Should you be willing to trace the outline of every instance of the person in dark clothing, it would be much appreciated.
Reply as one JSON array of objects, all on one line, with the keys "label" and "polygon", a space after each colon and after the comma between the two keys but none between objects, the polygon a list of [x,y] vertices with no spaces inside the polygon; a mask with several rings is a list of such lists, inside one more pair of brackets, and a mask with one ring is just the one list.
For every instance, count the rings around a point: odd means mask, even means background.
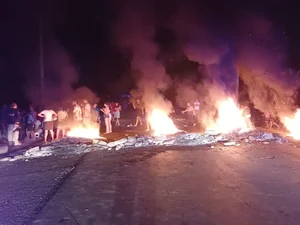
[{"label": "person in dark clothing", "polygon": [[28,139],[34,139],[35,137],[35,127],[36,117],[36,113],[33,108],[32,105],[29,109],[29,111],[26,116],[26,135]]},{"label": "person in dark clothing", "polygon": [[137,99],[133,104],[133,108],[135,109],[136,113],[136,122],[134,126],[136,127],[139,123],[142,127],[143,124],[142,119],[143,118],[145,113],[144,112],[145,108],[144,110],[144,104],[139,100],[141,99]]},{"label": "person in dark clothing", "polygon": [[6,107],[4,106],[2,106],[0,110],[0,122],[1,138],[2,138],[6,136],[5,121],[5,113]]},{"label": "person in dark clothing", "polygon": [[21,116],[16,103],[12,103],[10,108],[8,109],[7,114],[6,121],[8,126],[7,131],[8,140],[9,144],[14,145],[20,145],[19,139],[19,135],[20,123]]},{"label": "person in dark clothing", "polygon": [[97,104],[96,103],[93,105],[93,109],[91,111],[92,121],[95,127],[99,127],[99,133],[100,135],[100,131],[101,127],[100,129],[101,125],[100,127],[101,121],[100,114],[100,110]]}]

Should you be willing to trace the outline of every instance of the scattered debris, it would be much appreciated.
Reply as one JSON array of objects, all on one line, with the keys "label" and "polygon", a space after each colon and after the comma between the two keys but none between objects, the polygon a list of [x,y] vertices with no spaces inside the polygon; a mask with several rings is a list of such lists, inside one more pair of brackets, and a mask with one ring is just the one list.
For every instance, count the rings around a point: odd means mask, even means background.
[{"label": "scattered debris", "polygon": [[107,150],[120,150],[132,148],[141,148],[155,146],[193,146],[210,145],[210,148],[215,148],[213,144],[219,143],[225,146],[240,146],[241,143],[247,143],[258,142],[264,144],[269,144],[270,142],[285,143],[288,141],[279,135],[260,131],[254,131],[243,133],[238,133],[238,132],[226,134],[219,134],[213,131],[209,131],[204,133],[190,133],[182,132],[171,136],[163,135],[154,137],[146,136],[127,137],[108,143],[100,139],[95,140],[82,138],[72,138],[68,137],[52,143],[46,146],[32,148],[23,153],[23,155],[10,155],[10,157],[1,159],[0,161],[14,161],[20,159],[27,160],[31,158],[44,157],[52,155],[57,155],[80,154],[92,151]]},{"label": "scattered debris", "polygon": [[259,159],[275,159],[277,157],[275,156],[262,156],[264,157],[259,157]]},{"label": "scattered debris", "polygon": [[226,142],[222,145],[229,146],[235,146],[236,144],[236,142],[232,141],[234,142]]},{"label": "scattered debris", "polygon": [[3,154],[7,153],[8,151],[8,145],[1,145],[0,148],[0,155]]},{"label": "scattered debris", "polygon": [[108,143],[107,146],[110,147],[115,147],[119,145],[122,145],[127,142],[127,138],[125,138],[112,142]]}]

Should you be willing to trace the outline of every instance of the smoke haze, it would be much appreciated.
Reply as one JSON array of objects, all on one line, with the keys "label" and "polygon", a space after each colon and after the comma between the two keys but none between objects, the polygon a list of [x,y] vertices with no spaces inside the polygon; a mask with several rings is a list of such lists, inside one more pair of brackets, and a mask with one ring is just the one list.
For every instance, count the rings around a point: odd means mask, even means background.
[{"label": "smoke haze", "polygon": [[222,38],[222,35],[215,35],[207,30],[208,24],[198,22],[202,20],[196,14],[193,6],[185,4],[178,7],[178,11],[173,17],[169,23],[169,27],[175,32],[180,42],[181,48],[189,60],[199,63],[199,73],[205,76],[201,82],[196,83],[191,79],[180,80],[177,84],[177,101],[181,106],[196,99],[201,101],[204,112],[201,118],[201,122],[206,126],[214,120],[215,113],[218,106],[218,102],[226,97],[231,96],[237,97],[238,89],[238,76],[242,79],[248,88],[248,93],[251,101],[257,109],[264,113],[268,112],[272,115],[281,117],[291,113],[293,109],[293,103],[292,99],[295,92],[299,85],[296,74],[288,69],[286,63],[286,58],[287,54],[283,39],[280,39],[280,33],[275,28],[274,24],[260,15],[248,13],[238,19],[239,22],[232,31],[228,30],[223,36],[235,37],[230,39]]},{"label": "smoke haze", "polygon": [[[67,52],[58,42],[51,40],[52,41],[46,40],[46,43],[44,47],[44,84],[43,95],[41,96],[39,71],[37,67],[34,74],[34,75],[27,76],[28,80],[27,81],[26,89],[25,89],[27,97],[33,105],[40,105],[42,96],[43,100],[43,104],[48,106],[57,107],[62,105],[67,102],[74,100],[83,101],[81,100],[86,99],[92,102],[97,102],[99,99],[91,90],[86,87],[80,87],[76,89],[75,86],[79,79],[79,73],[70,56]],[[34,65],[40,65],[35,62]]]},{"label": "smoke haze", "polygon": [[177,90],[177,102],[183,107],[188,102],[193,103],[196,99],[201,102],[202,115],[198,118],[205,127],[209,126],[213,123],[216,113],[218,101],[224,100],[226,96],[230,96],[235,94],[237,89],[236,85],[237,73],[234,67],[234,63],[228,44],[219,40],[211,33],[207,30],[205,24],[198,21],[201,21],[195,10],[197,8],[192,5],[185,4],[178,6],[178,11],[169,22],[169,26],[176,34],[179,40],[181,49],[191,62],[192,61],[199,63],[198,69],[199,75],[202,75],[202,80],[199,82],[195,82],[195,79],[188,78],[176,82]]},{"label": "smoke haze", "polygon": [[238,56],[236,64],[240,71],[240,76],[248,88],[248,93],[251,101],[257,109],[264,113],[268,112],[272,115],[281,117],[288,114],[292,113],[293,107],[293,96],[299,86],[298,79],[296,73],[288,69],[287,64],[287,56],[286,47],[284,44],[284,40],[280,39],[280,35],[276,33],[275,26],[268,20],[260,16],[253,16],[251,17],[245,17],[239,27],[240,38],[237,42],[238,48]]},{"label": "smoke haze", "polygon": [[[159,60],[157,60],[157,54],[160,52],[157,45],[154,41],[155,31],[155,22],[153,10],[154,5],[142,3],[142,5],[137,2],[131,1],[123,5],[122,9],[114,30],[114,36],[118,47],[122,49],[130,49],[132,58],[131,61],[131,66],[132,72],[137,75],[135,76],[137,87],[142,96],[142,100],[144,101],[146,108],[151,109],[158,107],[170,112],[171,109],[170,104],[165,102],[162,92],[166,90],[170,84],[170,79],[166,74],[165,69]],[[138,92],[137,91],[133,91],[130,93],[136,96]]]},{"label": "smoke haze", "polygon": [[[131,95],[135,98],[142,98],[149,109],[158,107],[170,112],[171,104],[165,101],[163,93],[173,84],[177,91],[176,101],[180,106],[185,107],[187,102],[191,103],[198,99],[201,103],[202,112],[201,121],[206,127],[214,121],[219,102],[229,97],[237,97],[238,81],[239,76],[248,88],[249,97],[255,108],[265,113],[269,112],[273,115],[283,116],[292,112],[293,108],[292,97],[299,85],[296,74],[288,69],[286,62],[287,58],[286,46],[281,38],[279,30],[271,21],[258,14],[249,13],[235,18],[235,23],[232,29],[218,28],[219,32],[215,32],[205,15],[201,15],[196,11],[200,6],[187,3],[177,5],[177,10],[165,24],[158,24],[155,4],[131,0],[129,1],[118,1],[118,7],[120,11],[118,18],[113,28],[113,36],[114,42],[120,51],[125,55],[130,51],[131,63],[131,73],[136,81],[137,90],[132,90]],[[51,104],[68,99],[81,99],[86,98],[90,101],[97,101],[96,97],[88,88],[74,89],[79,79],[79,72],[65,49],[58,42],[51,42],[45,50],[45,81],[44,100],[45,104]],[[158,25],[165,25],[173,31],[177,39],[177,49],[180,49],[189,60],[199,64],[197,74],[188,74],[180,78],[171,80],[162,64],[157,57],[160,52],[158,45],[154,40]],[[28,80],[27,95],[32,102],[38,104],[40,100],[39,79],[33,76]],[[201,80],[194,78],[201,75]],[[222,20],[218,25],[222,26]]]}]

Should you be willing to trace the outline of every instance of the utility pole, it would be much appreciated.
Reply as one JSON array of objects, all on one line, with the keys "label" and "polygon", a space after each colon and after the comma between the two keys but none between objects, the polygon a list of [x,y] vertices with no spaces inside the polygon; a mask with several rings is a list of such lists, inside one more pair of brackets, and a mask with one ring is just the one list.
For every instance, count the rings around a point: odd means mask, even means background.
[{"label": "utility pole", "polygon": [[44,89],[44,59],[43,42],[42,24],[42,20],[40,20],[39,25],[39,57],[40,75],[40,104],[43,105]]}]

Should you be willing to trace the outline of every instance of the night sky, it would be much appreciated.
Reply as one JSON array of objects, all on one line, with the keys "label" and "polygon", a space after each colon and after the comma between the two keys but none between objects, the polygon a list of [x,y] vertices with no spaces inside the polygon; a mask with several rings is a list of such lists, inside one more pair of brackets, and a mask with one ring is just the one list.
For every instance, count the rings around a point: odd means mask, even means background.
[{"label": "night sky", "polygon": [[[28,84],[38,80],[39,70],[39,19],[43,21],[43,29],[45,60],[45,77],[52,77],[53,67],[62,65],[48,55],[55,48],[63,49],[64,54],[68,56],[78,76],[78,86],[86,86],[99,95],[126,93],[134,85],[130,70],[130,53],[128,57],[115,45],[112,33],[114,25],[122,8],[122,1],[47,1],[21,1],[13,0],[1,5],[0,54],[0,70],[1,78],[0,89],[1,93],[0,98],[0,103],[8,103],[12,101],[16,101],[24,105],[28,102],[26,92]],[[287,43],[289,64],[295,70],[300,70],[299,27],[297,7],[282,1],[252,1],[248,5],[233,1],[227,1],[221,5],[218,0],[198,2],[200,16],[205,18],[210,29],[217,33],[225,33],[230,31],[241,13],[256,12],[264,15],[280,28],[280,32],[285,38]],[[156,42],[160,48],[160,58],[170,74],[174,70],[182,70],[193,66],[183,57],[177,57],[183,54],[176,46],[176,38],[172,31],[168,30],[164,25],[173,14],[176,9],[183,2],[177,1],[154,1],[154,9],[157,28]]]}]

